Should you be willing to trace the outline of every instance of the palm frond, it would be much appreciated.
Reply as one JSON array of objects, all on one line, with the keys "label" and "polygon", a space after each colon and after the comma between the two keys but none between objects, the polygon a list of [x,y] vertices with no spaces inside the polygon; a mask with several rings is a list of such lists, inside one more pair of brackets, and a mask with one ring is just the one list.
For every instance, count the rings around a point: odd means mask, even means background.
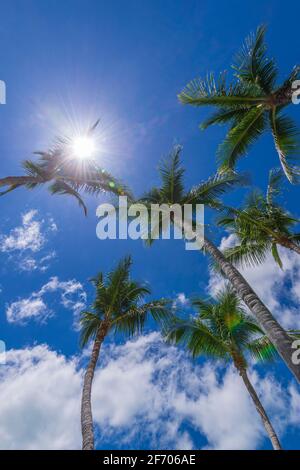
[{"label": "palm frond", "polygon": [[78,192],[62,180],[56,180],[54,183],[49,186],[49,189],[52,194],[67,195],[68,195],[72,196],[76,198],[79,204],[83,209],[85,215],[87,215],[87,208],[84,203]]},{"label": "palm frond", "polygon": [[186,195],[184,199],[184,203],[195,204],[205,204],[209,205],[214,204],[218,204],[217,198],[223,195],[227,192],[235,188],[235,187],[244,186],[249,183],[248,177],[245,175],[236,173],[232,171],[225,174],[218,173],[207,180],[191,189]]},{"label": "palm frond", "polygon": [[263,263],[266,259],[268,253],[270,249],[270,243],[264,242],[259,243],[252,242],[248,243],[243,243],[227,249],[223,252],[225,257],[228,261],[236,266],[241,267],[253,267]]},{"label": "palm frond", "polygon": [[176,145],[173,149],[171,153],[166,160],[162,162],[159,168],[159,172],[162,180],[162,186],[160,191],[162,199],[166,202],[173,203],[177,202],[181,200],[184,188],[183,183],[184,170],[181,165],[180,159],[180,155],[182,150],[182,146]]},{"label": "palm frond", "polygon": [[150,316],[164,329],[166,324],[169,324],[172,316],[170,305],[170,301],[166,299],[162,299],[158,300],[154,300],[140,305],[137,304],[130,307],[129,310],[118,316],[113,321],[113,326],[116,332],[120,332],[129,336],[136,334],[141,333],[144,327],[146,320]]},{"label": "palm frond", "polygon": [[283,175],[282,169],[278,168],[270,170],[269,175],[268,185],[267,189],[266,198],[268,204],[272,204],[274,200],[274,198],[280,194],[282,189]]},{"label": "palm frond", "polygon": [[246,348],[252,357],[256,360],[263,362],[269,362],[274,360],[278,355],[277,351],[267,336],[264,336],[257,338],[248,344]]},{"label": "palm frond", "polygon": [[246,39],[245,43],[236,57],[233,67],[236,71],[236,76],[244,82],[258,85],[264,93],[269,94],[274,87],[277,75],[277,69],[274,60],[266,58],[266,52],[265,37],[266,27],[262,25],[257,28],[256,34],[251,33]]},{"label": "palm frond", "polygon": [[296,182],[300,174],[300,166],[296,163],[299,163],[300,147],[299,143],[300,139],[300,135],[299,130],[291,119],[284,115],[278,113],[275,107],[270,113],[270,118],[272,131],[276,149],[278,153],[279,158],[283,171],[290,182]]},{"label": "palm frond", "polygon": [[282,270],[283,266],[278,250],[277,245],[276,243],[272,243],[271,249],[272,255],[275,261],[279,266]]},{"label": "palm frond", "polygon": [[222,340],[215,336],[203,322],[196,320],[185,321],[180,319],[175,319],[173,323],[169,328],[166,334],[166,340],[171,343],[177,344],[181,344],[187,348],[194,358],[203,355],[210,357],[224,358],[228,357],[228,350]]},{"label": "palm frond", "polygon": [[246,112],[247,114],[247,109],[232,109],[222,108],[216,112],[209,117],[200,124],[200,128],[203,130],[207,129],[210,125],[221,124],[225,124],[229,122],[234,122],[236,125],[244,116]]},{"label": "palm frond", "polygon": [[188,84],[178,96],[181,103],[199,106],[211,105],[223,108],[240,109],[247,109],[265,102],[265,97],[258,94],[258,91],[256,87],[252,85],[238,83],[234,85],[232,84],[228,87],[226,84],[226,73],[221,73],[217,79],[212,72],[204,79],[194,79]]},{"label": "palm frond", "polygon": [[81,330],[80,339],[80,344],[82,348],[86,346],[90,340],[94,339],[100,326],[101,322],[101,318],[99,318],[99,316],[94,313],[87,311],[83,311],[81,312],[80,323]]},{"label": "palm frond", "polygon": [[222,144],[218,147],[217,156],[221,164],[221,170],[226,171],[235,167],[238,158],[245,154],[249,148],[260,136],[265,129],[266,124],[264,107],[253,107],[235,127],[231,128]]}]

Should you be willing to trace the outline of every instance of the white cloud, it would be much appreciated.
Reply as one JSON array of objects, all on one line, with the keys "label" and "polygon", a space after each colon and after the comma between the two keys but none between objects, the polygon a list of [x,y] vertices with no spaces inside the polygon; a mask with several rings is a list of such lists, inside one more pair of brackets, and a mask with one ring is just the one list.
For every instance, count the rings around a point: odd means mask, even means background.
[{"label": "white cloud", "polygon": [[45,238],[41,231],[41,222],[35,219],[37,215],[37,210],[30,210],[30,211],[22,215],[22,222],[21,226],[15,228],[6,236],[2,236],[0,247],[1,251],[5,252],[29,250],[33,252],[37,252],[41,249],[45,242]]},{"label": "white cloud", "polygon": [[[280,269],[271,255],[268,255],[264,263],[254,267],[249,267],[239,268],[239,270],[255,291],[284,327],[288,329],[300,328],[300,318],[298,308],[300,297],[300,256],[296,253],[285,249],[279,246],[279,251],[283,264],[283,269]],[[223,278],[214,272],[210,272],[209,291],[213,296],[218,290],[223,287],[225,282]],[[220,245],[221,250],[235,244],[235,238],[233,234],[223,238]]]},{"label": "white cloud", "polygon": [[38,258],[34,258],[31,256],[22,257],[19,261],[18,266],[22,271],[34,271],[38,270],[42,272],[45,272],[50,266],[50,261],[56,258],[56,253],[54,250],[43,256],[39,259]]},{"label": "white cloud", "polygon": [[188,300],[185,294],[184,293],[180,293],[177,295],[177,299],[180,304],[184,305],[188,303]]},{"label": "white cloud", "polygon": [[[161,343],[159,333],[152,333],[121,345],[108,345],[104,347],[100,359],[100,366],[96,371],[93,389],[93,406],[94,418],[98,428],[97,437],[98,447],[105,447],[112,443],[138,449],[142,444],[155,449],[190,449],[196,446],[195,437],[188,430],[191,426],[202,436],[203,448],[234,449],[252,449],[262,446],[265,433],[255,409],[248,396],[240,377],[230,368],[224,369],[223,363],[214,367],[209,362],[197,366],[179,350]],[[42,345],[36,347],[7,351],[7,366],[0,366],[0,447],[4,449],[59,449],[80,448],[80,399],[83,370],[81,364],[86,361],[86,357],[68,359]],[[270,376],[261,377],[253,370],[250,375],[263,403],[271,414],[274,423],[282,434],[288,425],[300,426],[300,395],[294,384],[285,390]],[[183,423],[188,423],[188,428],[184,428]]]},{"label": "white cloud", "polygon": [[[133,443],[138,447],[139,440],[149,439],[152,448],[193,448],[195,444],[192,437],[182,427],[186,421],[205,437],[207,442],[203,447],[217,449],[252,449],[261,446],[266,433],[239,375],[232,368],[224,369],[223,363],[216,367],[207,362],[202,366],[196,366],[180,350],[164,345],[156,332],[121,346],[112,346],[105,354],[106,365],[102,370],[98,370],[95,380],[93,396],[94,416],[100,428],[100,442],[113,436],[125,444]],[[289,408],[288,398],[284,398],[286,394],[271,377],[260,378],[254,371],[251,377],[267,408],[277,418],[276,422],[281,432],[286,428],[288,418],[284,418]],[[277,395],[272,397],[271,390]]]},{"label": "white cloud", "polygon": [[60,293],[60,303],[67,309],[71,310],[74,315],[74,322],[76,323],[79,312],[85,307],[86,299],[86,294],[81,283],[76,280],[60,281],[57,277],[53,277],[45,284],[38,291],[34,292],[27,298],[20,299],[7,306],[6,311],[6,315],[8,322],[23,325],[32,319],[37,320],[41,322],[45,322],[47,318],[53,315],[53,311],[48,307],[45,298],[46,294]]},{"label": "white cloud", "polygon": [[35,297],[24,299],[14,302],[7,307],[6,313],[7,321],[10,323],[15,323],[24,324],[30,319],[38,318],[41,322],[51,315],[51,313],[42,299],[38,297],[36,298]]},{"label": "white cloud", "polygon": [[51,351],[45,346],[37,346],[31,349],[13,350],[6,353],[7,366],[0,366],[0,411],[1,415],[0,432],[0,449],[61,449],[80,448],[80,429],[79,425],[81,376],[76,369],[76,360],[68,360],[63,356]]},{"label": "white cloud", "polygon": [[175,297],[172,306],[175,310],[175,308],[185,307],[189,306],[189,300],[185,293],[181,292],[182,293],[178,293]]},{"label": "white cloud", "polygon": [[38,255],[45,247],[48,235],[57,231],[57,227],[52,217],[46,220],[39,218],[38,211],[33,209],[21,215],[21,225],[14,228],[6,235],[0,235],[0,252],[9,254],[12,258],[13,255],[18,268],[24,271],[31,271],[36,270],[45,271],[49,266],[49,261],[56,256],[55,251],[47,252],[40,256]]}]

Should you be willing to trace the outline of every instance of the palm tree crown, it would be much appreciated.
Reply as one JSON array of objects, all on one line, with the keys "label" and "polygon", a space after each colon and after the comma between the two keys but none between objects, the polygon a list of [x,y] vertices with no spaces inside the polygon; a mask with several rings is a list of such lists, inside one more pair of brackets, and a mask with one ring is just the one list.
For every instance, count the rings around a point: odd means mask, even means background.
[{"label": "palm tree crown", "polygon": [[203,204],[214,209],[222,209],[222,203],[219,198],[225,193],[238,185],[242,185],[246,182],[246,178],[232,171],[225,174],[218,173],[188,190],[184,188],[184,177],[185,169],[182,167],[180,157],[182,149],[181,145],[175,145],[167,158],[161,162],[159,169],[159,173],[161,181],[161,186],[153,188],[142,197],[140,201],[149,206],[152,204],[166,204],[170,205],[178,204],[182,206],[186,204],[194,205],[199,204]]},{"label": "palm tree crown", "polygon": [[130,336],[141,331],[148,315],[150,315],[156,320],[162,322],[169,318],[170,312],[168,306],[169,301],[165,299],[155,300],[145,303],[145,297],[150,294],[150,290],[144,286],[130,278],[130,270],[132,262],[130,257],[125,257],[118,265],[115,269],[106,275],[99,273],[92,281],[96,290],[96,296],[90,310],[81,312],[81,345],[85,346],[90,340],[95,338],[100,327],[103,322],[108,326],[108,331],[121,332]]},{"label": "palm tree crown", "polygon": [[270,251],[278,264],[282,268],[282,262],[279,255],[278,249],[278,245],[283,246],[300,254],[300,234],[293,231],[293,228],[300,222],[293,217],[282,207],[276,202],[275,197],[280,193],[282,180],[282,172],[279,170],[271,170],[269,176],[269,181],[266,196],[259,191],[253,191],[248,197],[244,206],[241,210],[229,210],[229,214],[219,218],[218,224],[227,228],[236,235],[237,243],[234,247],[226,249],[224,253],[227,259],[236,264],[241,265],[255,265],[263,262]]},{"label": "palm tree crown", "polygon": [[204,355],[233,362],[235,367],[238,371],[250,396],[259,414],[274,449],[281,449],[280,442],[265,410],[247,374],[247,360],[246,356],[250,353],[255,359],[262,360],[270,359],[276,354],[276,350],[252,317],[248,316],[236,294],[230,288],[226,288],[217,294],[216,301],[207,301],[200,299],[195,299],[192,304],[198,309],[198,315],[186,321],[179,319],[175,320],[169,329],[167,337],[171,341],[184,344],[194,357]]},{"label": "palm tree crown", "polygon": [[187,320],[183,320],[178,318],[174,321],[168,332],[168,339],[177,343],[184,343],[194,358],[203,355],[223,359],[227,361],[232,360],[240,367],[245,368],[247,365],[246,357],[249,352],[256,360],[264,360],[271,359],[276,353],[275,349],[256,322],[254,318],[249,316],[246,312],[241,302],[232,289],[227,287],[216,295],[216,301],[208,301],[197,298],[192,301],[193,306],[198,310],[198,315]]},{"label": "palm tree crown", "polygon": [[[39,157],[38,161],[24,160],[23,165],[26,174],[22,176],[10,176],[0,179],[0,187],[5,187],[9,188],[0,193],[1,196],[22,186],[29,189],[33,189],[43,184],[49,183],[49,190],[51,194],[64,195],[69,195],[76,198],[79,204],[83,209],[85,214],[87,214],[87,208],[80,194],[83,192],[87,194],[96,195],[103,192],[109,192],[118,195],[126,194],[130,196],[128,189],[105,170],[99,167],[94,159],[80,160],[74,157],[71,148],[71,139],[66,138],[62,139],[58,139],[53,148],[46,152],[35,152]],[[88,132],[89,135],[95,128],[98,122]]]},{"label": "palm tree crown", "polygon": [[300,173],[300,169],[296,162],[299,156],[299,132],[293,121],[283,113],[284,108],[291,103],[293,88],[293,82],[299,77],[300,67],[296,65],[283,84],[277,85],[277,69],[274,60],[266,57],[265,32],[265,26],[260,26],[255,34],[251,34],[238,54],[233,65],[236,81],[228,86],[223,72],[217,80],[212,73],[205,79],[196,79],[189,83],[179,95],[181,103],[199,106],[211,105],[220,109],[201,124],[201,128],[205,129],[212,124],[230,124],[230,129],[224,141],[218,148],[218,156],[223,170],[234,167],[237,161],[259,137],[264,132],[270,129],[272,133],[276,149],[284,172],[290,182],[296,181]]}]

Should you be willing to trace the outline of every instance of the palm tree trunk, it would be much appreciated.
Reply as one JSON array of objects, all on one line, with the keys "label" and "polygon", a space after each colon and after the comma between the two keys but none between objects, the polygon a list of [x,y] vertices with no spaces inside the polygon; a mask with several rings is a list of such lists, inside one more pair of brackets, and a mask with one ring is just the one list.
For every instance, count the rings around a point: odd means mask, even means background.
[{"label": "palm tree trunk", "polygon": [[262,404],[254,388],[249,379],[245,368],[241,368],[236,365],[236,369],[237,368],[249,393],[260,416],[262,420],[263,424],[272,444],[274,450],[282,450],[281,445],[274,429]]},{"label": "palm tree trunk", "polygon": [[91,356],[90,361],[87,368],[85,373],[83,387],[81,405],[81,419],[82,441],[82,450],[94,450],[94,435],[92,411],[91,402],[91,398],[92,384],[95,370],[99,356],[101,346],[106,335],[108,330],[109,326],[107,322],[103,321],[101,324],[96,337],[94,343]]},{"label": "palm tree trunk", "polygon": [[299,383],[300,381],[300,366],[293,363],[292,358],[293,349],[292,346],[293,340],[275,319],[271,313],[263,303],[244,278],[234,266],[226,260],[226,259],[219,249],[209,240],[205,236],[204,243],[204,248],[214,259],[218,264],[224,274],[233,286],[240,297],[245,303],[257,319],[259,324],[275,347],[290,370]]},{"label": "palm tree trunk", "polygon": [[276,242],[279,244],[284,247],[297,253],[298,254],[300,254],[300,246],[298,245],[288,238],[284,237],[282,237]]}]

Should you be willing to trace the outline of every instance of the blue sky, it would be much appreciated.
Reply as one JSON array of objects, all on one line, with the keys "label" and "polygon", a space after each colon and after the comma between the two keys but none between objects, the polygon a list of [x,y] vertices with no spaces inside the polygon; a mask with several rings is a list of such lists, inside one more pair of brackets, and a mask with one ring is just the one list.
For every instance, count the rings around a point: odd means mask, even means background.
[{"label": "blue sky", "polygon": [[[157,182],[157,164],[175,143],[182,143],[187,186],[195,184],[213,174],[216,168],[215,150],[225,131],[221,128],[213,128],[201,133],[197,125],[208,111],[181,106],[175,97],[188,81],[209,71],[229,70],[232,57],[248,33],[262,23],[268,24],[267,40],[270,55],[275,56],[280,70],[280,78],[284,78],[297,61],[299,3],[292,1],[287,9],[281,1],[224,2],[159,0],[149,1],[17,1],[1,1],[0,30],[0,77],[7,85],[7,104],[0,107],[1,131],[1,176],[19,174],[21,160],[30,157],[33,151],[48,148],[55,136],[65,134],[76,124],[85,125],[101,118],[103,150],[99,155],[99,164],[127,183],[138,196]],[[178,303],[193,293],[207,294],[219,282],[209,273],[207,261],[201,254],[185,251],[181,241],[159,241],[149,250],[139,241],[99,241],[96,237],[96,207],[103,199],[88,199],[89,215],[86,220],[73,199],[51,196],[42,188],[31,192],[21,189],[1,198],[0,309],[0,336],[13,351],[11,371],[1,369],[7,384],[3,396],[24,380],[24,394],[15,399],[24,423],[23,433],[9,427],[0,430],[10,447],[50,446],[51,439],[58,446],[78,447],[78,430],[71,436],[65,434],[70,419],[77,426],[77,407],[81,358],[76,327],[78,308],[92,299],[92,291],[87,280],[98,271],[110,269],[122,256],[131,253],[134,261],[133,275],[151,285],[153,297],[180,295]],[[111,413],[96,410],[99,448],[140,448],[169,446],[230,447],[234,441],[247,448],[270,448],[231,369],[221,370],[201,360],[195,370],[193,364],[178,351],[165,349],[149,326],[148,336],[126,346],[121,337],[103,353],[105,368],[99,371],[95,385],[95,408],[97,395]],[[287,415],[292,408],[299,412],[300,404],[299,392],[286,368],[279,363],[268,368],[255,368],[253,378],[275,417],[285,448],[298,448],[300,422]],[[295,312],[300,292],[300,265],[296,257],[283,253],[287,268],[282,273],[269,260],[259,271],[246,273],[265,300],[283,322],[298,322]],[[265,188],[269,169],[277,165],[277,158],[270,136],[264,136],[240,163],[238,169],[250,171],[254,185]],[[46,366],[58,380],[60,367],[66,383],[63,393],[50,404],[47,417],[41,412],[41,397],[37,396],[37,408],[25,413],[38,374],[47,383]],[[42,419],[50,423],[56,420],[59,408],[69,400],[75,406],[61,418],[59,431],[62,438],[58,442],[51,424],[45,424],[45,441],[38,437]],[[283,201],[294,214],[298,215],[299,187],[286,184]],[[127,400],[115,395],[115,402],[103,393],[104,384],[109,389],[125,387]],[[38,313],[21,325],[17,312],[27,307]],[[132,381],[141,384],[132,390],[122,374],[128,367],[133,373]],[[164,441],[159,432],[160,423],[167,421],[173,424],[166,431],[169,440]],[[243,438],[227,442],[224,436],[237,427]],[[184,380],[190,380],[193,373],[199,382],[190,383],[190,394],[183,398]],[[240,204],[244,194],[240,189],[228,197],[229,202]],[[1,411],[8,422],[15,422],[11,405]],[[150,400],[164,408],[162,412],[151,413]],[[175,365],[177,360],[184,372],[179,380]],[[299,121],[299,109],[295,106],[289,112]],[[216,243],[228,234],[213,233]],[[74,396],[70,397],[67,382],[74,384]],[[45,385],[45,393],[55,394],[55,390]],[[141,401],[141,394],[149,394],[149,402]],[[237,416],[233,409],[238,402],[241,408]],[[208,373],[207,383],[197,375]],[[204,416],[200,406],[212,411]],[[144,419],[137,411],[145,407]],[[163,387],[166,373],[169,386]],[[37,376],[32,370],[37,361]],[[103,436],[104,425],[110,431]],[[252,429],[246,424],[253,418]],[[109,353],[116,358],[109,363]]]}]

